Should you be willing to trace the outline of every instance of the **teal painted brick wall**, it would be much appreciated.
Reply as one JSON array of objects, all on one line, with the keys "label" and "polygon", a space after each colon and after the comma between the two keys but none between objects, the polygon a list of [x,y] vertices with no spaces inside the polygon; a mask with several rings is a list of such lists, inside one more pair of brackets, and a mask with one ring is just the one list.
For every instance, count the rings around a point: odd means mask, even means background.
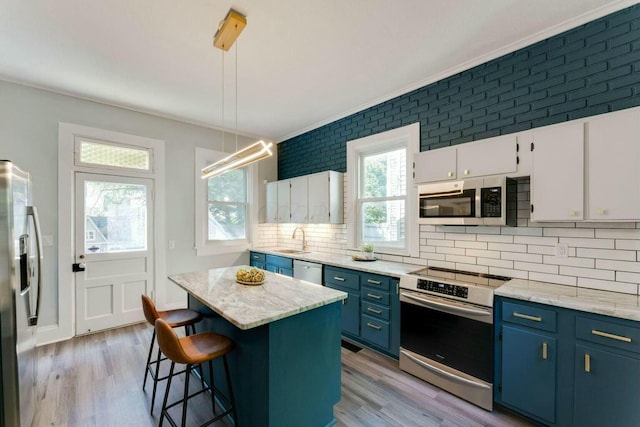
[{"label": "teal painted brick wall", "polygon": [[278,176],[283,179],[328,170],[346,171],[346,141],[389,130],[419,121],[421,125],[421,151],[453,145],[632,107],[640,105],[640,4],[630,7],[413,91],[300,135],[278,144]]}]

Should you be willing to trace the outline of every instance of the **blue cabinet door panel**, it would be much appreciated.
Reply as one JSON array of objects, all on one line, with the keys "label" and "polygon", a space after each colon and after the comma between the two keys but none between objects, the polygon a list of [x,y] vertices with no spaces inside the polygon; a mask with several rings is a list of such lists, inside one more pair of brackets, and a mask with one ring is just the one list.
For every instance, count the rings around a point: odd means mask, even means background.
[{"label": "blue cabinet door panel", "polygon": [[505,325],[502,330],[502,401],[551,423],[555,423],[556,381],[556,338]]},{"label": "blue cabinet door panel", "polygon": [[342,309],[342,318],[343,322],[342,325],[343,331],[358,337],[360,333],[360,297],[354,293],[349,293],[347,298],[344,302]]}]

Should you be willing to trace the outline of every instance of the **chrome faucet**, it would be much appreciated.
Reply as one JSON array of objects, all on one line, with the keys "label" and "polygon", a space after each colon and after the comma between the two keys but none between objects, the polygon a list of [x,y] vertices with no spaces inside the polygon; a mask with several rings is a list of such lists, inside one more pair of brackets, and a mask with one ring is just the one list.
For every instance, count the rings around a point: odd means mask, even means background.
[{"label": "chrome faucet", "polygon": [[296,227],[293,232],[292,237],[292,239],[295,239],[297,229],[298,231],[299,229],[302,233],[302,249],[303,251],[307,249],[307,243],[304,229],[301,227]]}]

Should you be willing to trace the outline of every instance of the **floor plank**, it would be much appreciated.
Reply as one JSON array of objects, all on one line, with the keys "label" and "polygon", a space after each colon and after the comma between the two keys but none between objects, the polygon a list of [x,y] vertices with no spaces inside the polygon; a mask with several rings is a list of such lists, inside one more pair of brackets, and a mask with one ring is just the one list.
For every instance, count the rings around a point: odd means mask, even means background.
[{"label": "floor plank", "polygon": [[[165,382],[160,382],[153,416],[149,414],[152,384],[149,380],[145,392],[141,391],[144,369],[152,328],[146,323],[134,325],[80,337],[38,348],[37,406],[33,427],[56,426],[101,427],[154,426],[158,423]],[[338,427],[413,427],[441,426],[464,427],[480,426],[493,427],[524,427],[532,425],[513,415],[496,410],[489,412],[474,406],[427,383],[399,370],[397,362],[367,349],[356,352],[342,348],[342,400],[333,408]],[[198,425],[211,416],[210,399],[202,395],[189,403],[188,425]],[[184,385],[180,376],[174,382],[170,399],[177,399]],[[171,411],[179,419],[180,406]],[[199,382],[190,381],[195,391]],[[225,426],[225,422],[218,422],[213,426]]]}]

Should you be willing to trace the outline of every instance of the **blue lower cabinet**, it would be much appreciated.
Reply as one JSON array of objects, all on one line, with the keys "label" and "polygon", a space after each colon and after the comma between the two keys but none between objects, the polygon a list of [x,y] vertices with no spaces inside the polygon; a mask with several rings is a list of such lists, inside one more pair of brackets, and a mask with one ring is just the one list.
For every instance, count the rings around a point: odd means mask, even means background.
[{"label": "blue lower cabinet", "polygon": [[633,357],[612,352],[585,345],[577,344],[575,354],[575,410],[574,425],[582,427],[598,426],[635,427],[640,426],[640,361],[637,356]]},{"label": "blue lower cabinet", "polygon": [[343,300],[342,313],[342,318],[343,322],[342,326],[343,332],[353,335],[358,336],[360,332],[360,297],[353,293],[348,293],[347,299]]},{"label": "blue lower cabinet", "polygon": [[501,363],[502,371],[502,401],[549,423],[555,423],[556,387],[556,339],[543,334],[505,325],[502,329],[502,359]]},{"label": "blue lower cabinet", "polygon": [[380,347],[388,349],[390,341],[389,339],[390,333],[389,322],[377,319],[363,314],[362,316],[361,333],[362,338]]},{"label": "blue lower cabinet", "polygon": [[266,269],[266,255],[262,253],[254,252],[250,252],[250,266],[255,267],[261,269]]},{"label": "blue lower cabinet", "polygon": [[293,260],[290,258],[267,254],[265,260],[265,269],[268,271],[292,277],[293,275]]}]

